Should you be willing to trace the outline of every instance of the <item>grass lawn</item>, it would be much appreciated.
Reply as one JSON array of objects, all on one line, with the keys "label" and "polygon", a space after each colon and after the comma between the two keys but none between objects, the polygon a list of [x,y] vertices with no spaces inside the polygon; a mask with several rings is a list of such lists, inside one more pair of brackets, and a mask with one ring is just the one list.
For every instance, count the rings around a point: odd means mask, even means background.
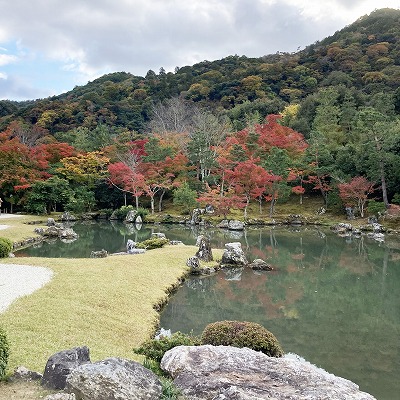
[{"label": "grass lawn", "polygon": [[187,258],[195,254],[197,247],[187,246],[168,246],[164,248],[152,250],[144,254],[127,256],[114,256],[101,259],[59,259],[33,258],[1,259],[2,263],[33,265],[47,267],[55,272],[51,281],[41,289],[28,296],[17,299],[0,317],[0,324],[6,330],[11,346],[9,369],[13,370],[16,366],[22,365],[41,373],[49,356],[58,351],[72,347],[86,345],[90,348],[92,361],[112,356],[135,358],[132,349],[151,336],[159,317],[154,306],[165,300],[168,292],[187,271],[185,264]]},{"label": "grass lawn", "polygon": [[[2,213],[0,216],[0,225],[4,225],[8,228],[0,230],[0,237],[6,237],[15,242],[19,242],[32,237],[36,237],[39,236],[33,232],[36,227],[44,227],[47,222],[47,217],[30,215],[4,214]],[[39,222],[40,220],[41,224],[33,225],[28,223]]]}]

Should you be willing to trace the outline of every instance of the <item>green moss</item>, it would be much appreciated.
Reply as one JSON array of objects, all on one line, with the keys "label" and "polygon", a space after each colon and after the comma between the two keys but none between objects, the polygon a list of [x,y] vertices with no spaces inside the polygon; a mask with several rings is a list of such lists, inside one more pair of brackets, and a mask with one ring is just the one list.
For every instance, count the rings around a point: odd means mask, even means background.
[{"label": "green moss", "polygon": [[240,347],[247,347],[256,351],[260,351],[269,356],[276,357],[280,357],[283,355],[283,351],[276,337],[269,331],[259,324],[251,322],[229,321],[219,321],[206,326],[201,336],[201,344],[222,345]]}]

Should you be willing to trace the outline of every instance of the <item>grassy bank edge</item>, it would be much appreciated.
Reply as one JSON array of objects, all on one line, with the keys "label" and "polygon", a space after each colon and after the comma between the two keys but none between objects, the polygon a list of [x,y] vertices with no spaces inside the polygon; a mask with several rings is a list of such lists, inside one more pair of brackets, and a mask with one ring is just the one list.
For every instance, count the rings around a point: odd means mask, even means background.
[{"label": "grassy bank edge", "polygon": [[34,258],[2,259],[2,263],[49,267],[54,273],[53,279],[42,288],[30,295],[17,299],[0,317],[0,323],[7,332],[11,346],[9,369],[13,370],[16,366],[22,365],[41,373],[49,356],[58,351],[77,346],[87,345],[90,349],[92,361],[114,356],[135,359],[132,348],[136,347],[151,336],[158,322],[159,315],[155,308],[165,303],[170,293],[187,273],[186,260],[196,252],[196,246],[168,246],[161,249],[156,249],[140,255],[107,257],[103,259],[58,259]]}]

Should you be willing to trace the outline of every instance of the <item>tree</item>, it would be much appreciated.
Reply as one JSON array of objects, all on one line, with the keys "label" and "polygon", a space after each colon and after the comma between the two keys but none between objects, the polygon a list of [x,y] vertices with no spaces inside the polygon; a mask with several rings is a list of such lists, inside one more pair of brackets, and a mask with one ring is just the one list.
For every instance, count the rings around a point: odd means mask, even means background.
[{"label": "tree", "polygon": [[241,209],[245,207],[245,204],[243,200],[243,197],[236,194],[233,188],[230,188],[221,195],[220,188],[216,187],[211,187],[206,184],[207,190],[196,200],[204,206],[211,205],[215,211],[217,215],[223,215],[225,220],[231,209]]},{"label": "tree", "polygon": [[385,115],[384,115],[372,107],[364,107],[359,112],[357,116],[357,128],[362,133],[361,146],[362,158],[368,160],[370,169],[369,174],[373,179],[378,178],[381,184],[382,196],[385,207],[389,209],[389,204],[386,179],[388,166],[387,159],[387,155],[384,149],[384,144],[390,123]]},{"label": "tree", "polygon": [[368,199],[368,197],[374,190],[374,183],[369,181],[365,177],[359,176],[353,178],[347,183],[339,183],[338,185],[339,193],[340,197],[345,205],[353,207],[357,206],[360,212],[360,215],[363,219],[364,215],[365,205]]},{"label": "tree", "polygon": [[191,189],[187,182],[184,182],[174,190],[173,195],[173,203],[178,206],[182,209],[184,213],[188,213],[196,206],[197,202],[196,203],[197,192]]},{"label": "tree", "polygon": [[126,164],[122,162],[115,163],[109,164],[108,169],[109,174],[108,181],[111,185],[124,192],[125,205],[126,207],[126,193],[131,193],[135,197],[136,209],[140,208],[139,207],[139,200],[140,196],[144,193],[145,183],[144,176],[134,168],[134,169],[131,168]]},{"label": "tree", "polygon": [[68,181],[55,176],[53,176],[46,180],[33,183],[26,197],[25,204],[25,209],[29,212],[37,214],[43,214],[45,213],[50,214],[51,211],[56,212],[60,205],[62,210],[69,201],[73,194]]},{"label": "tree", "polygon": [[250,159],[246,161],[238,163],[232,171],[226,171],[227,180],[234,189],[237,194],[243,196],[245,204],[244,211],[244,218],[247,219],[247,210],[251,199],[257,199],[264,193],[266,186],[274,181],[274,176],[266,171],[264,168],[257,164],[258,159]]},{"label": "tree", "polygon": [[107,166],[110,160],[100,152],[90,152],[85,154],[80,154],[76,156],[63,158],[61,161],[62,167],[57,168],[57,172],[64,176],[67,179],[75,183],[87,185],[89,188],[93,188],[98,180],[105,179],[107,172]]}]

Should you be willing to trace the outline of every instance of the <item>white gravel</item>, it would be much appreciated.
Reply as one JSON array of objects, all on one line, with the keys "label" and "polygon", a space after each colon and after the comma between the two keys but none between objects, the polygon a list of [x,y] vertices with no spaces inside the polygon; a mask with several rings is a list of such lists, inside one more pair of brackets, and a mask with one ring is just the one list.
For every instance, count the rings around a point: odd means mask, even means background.
[{"label": "white gravel", "polygon": [[39,289],[51,280],[53,273],[49,268],[24,265],[0,264],[0,313],[4,312],[13,301],[22,296],[28,295]]}]

